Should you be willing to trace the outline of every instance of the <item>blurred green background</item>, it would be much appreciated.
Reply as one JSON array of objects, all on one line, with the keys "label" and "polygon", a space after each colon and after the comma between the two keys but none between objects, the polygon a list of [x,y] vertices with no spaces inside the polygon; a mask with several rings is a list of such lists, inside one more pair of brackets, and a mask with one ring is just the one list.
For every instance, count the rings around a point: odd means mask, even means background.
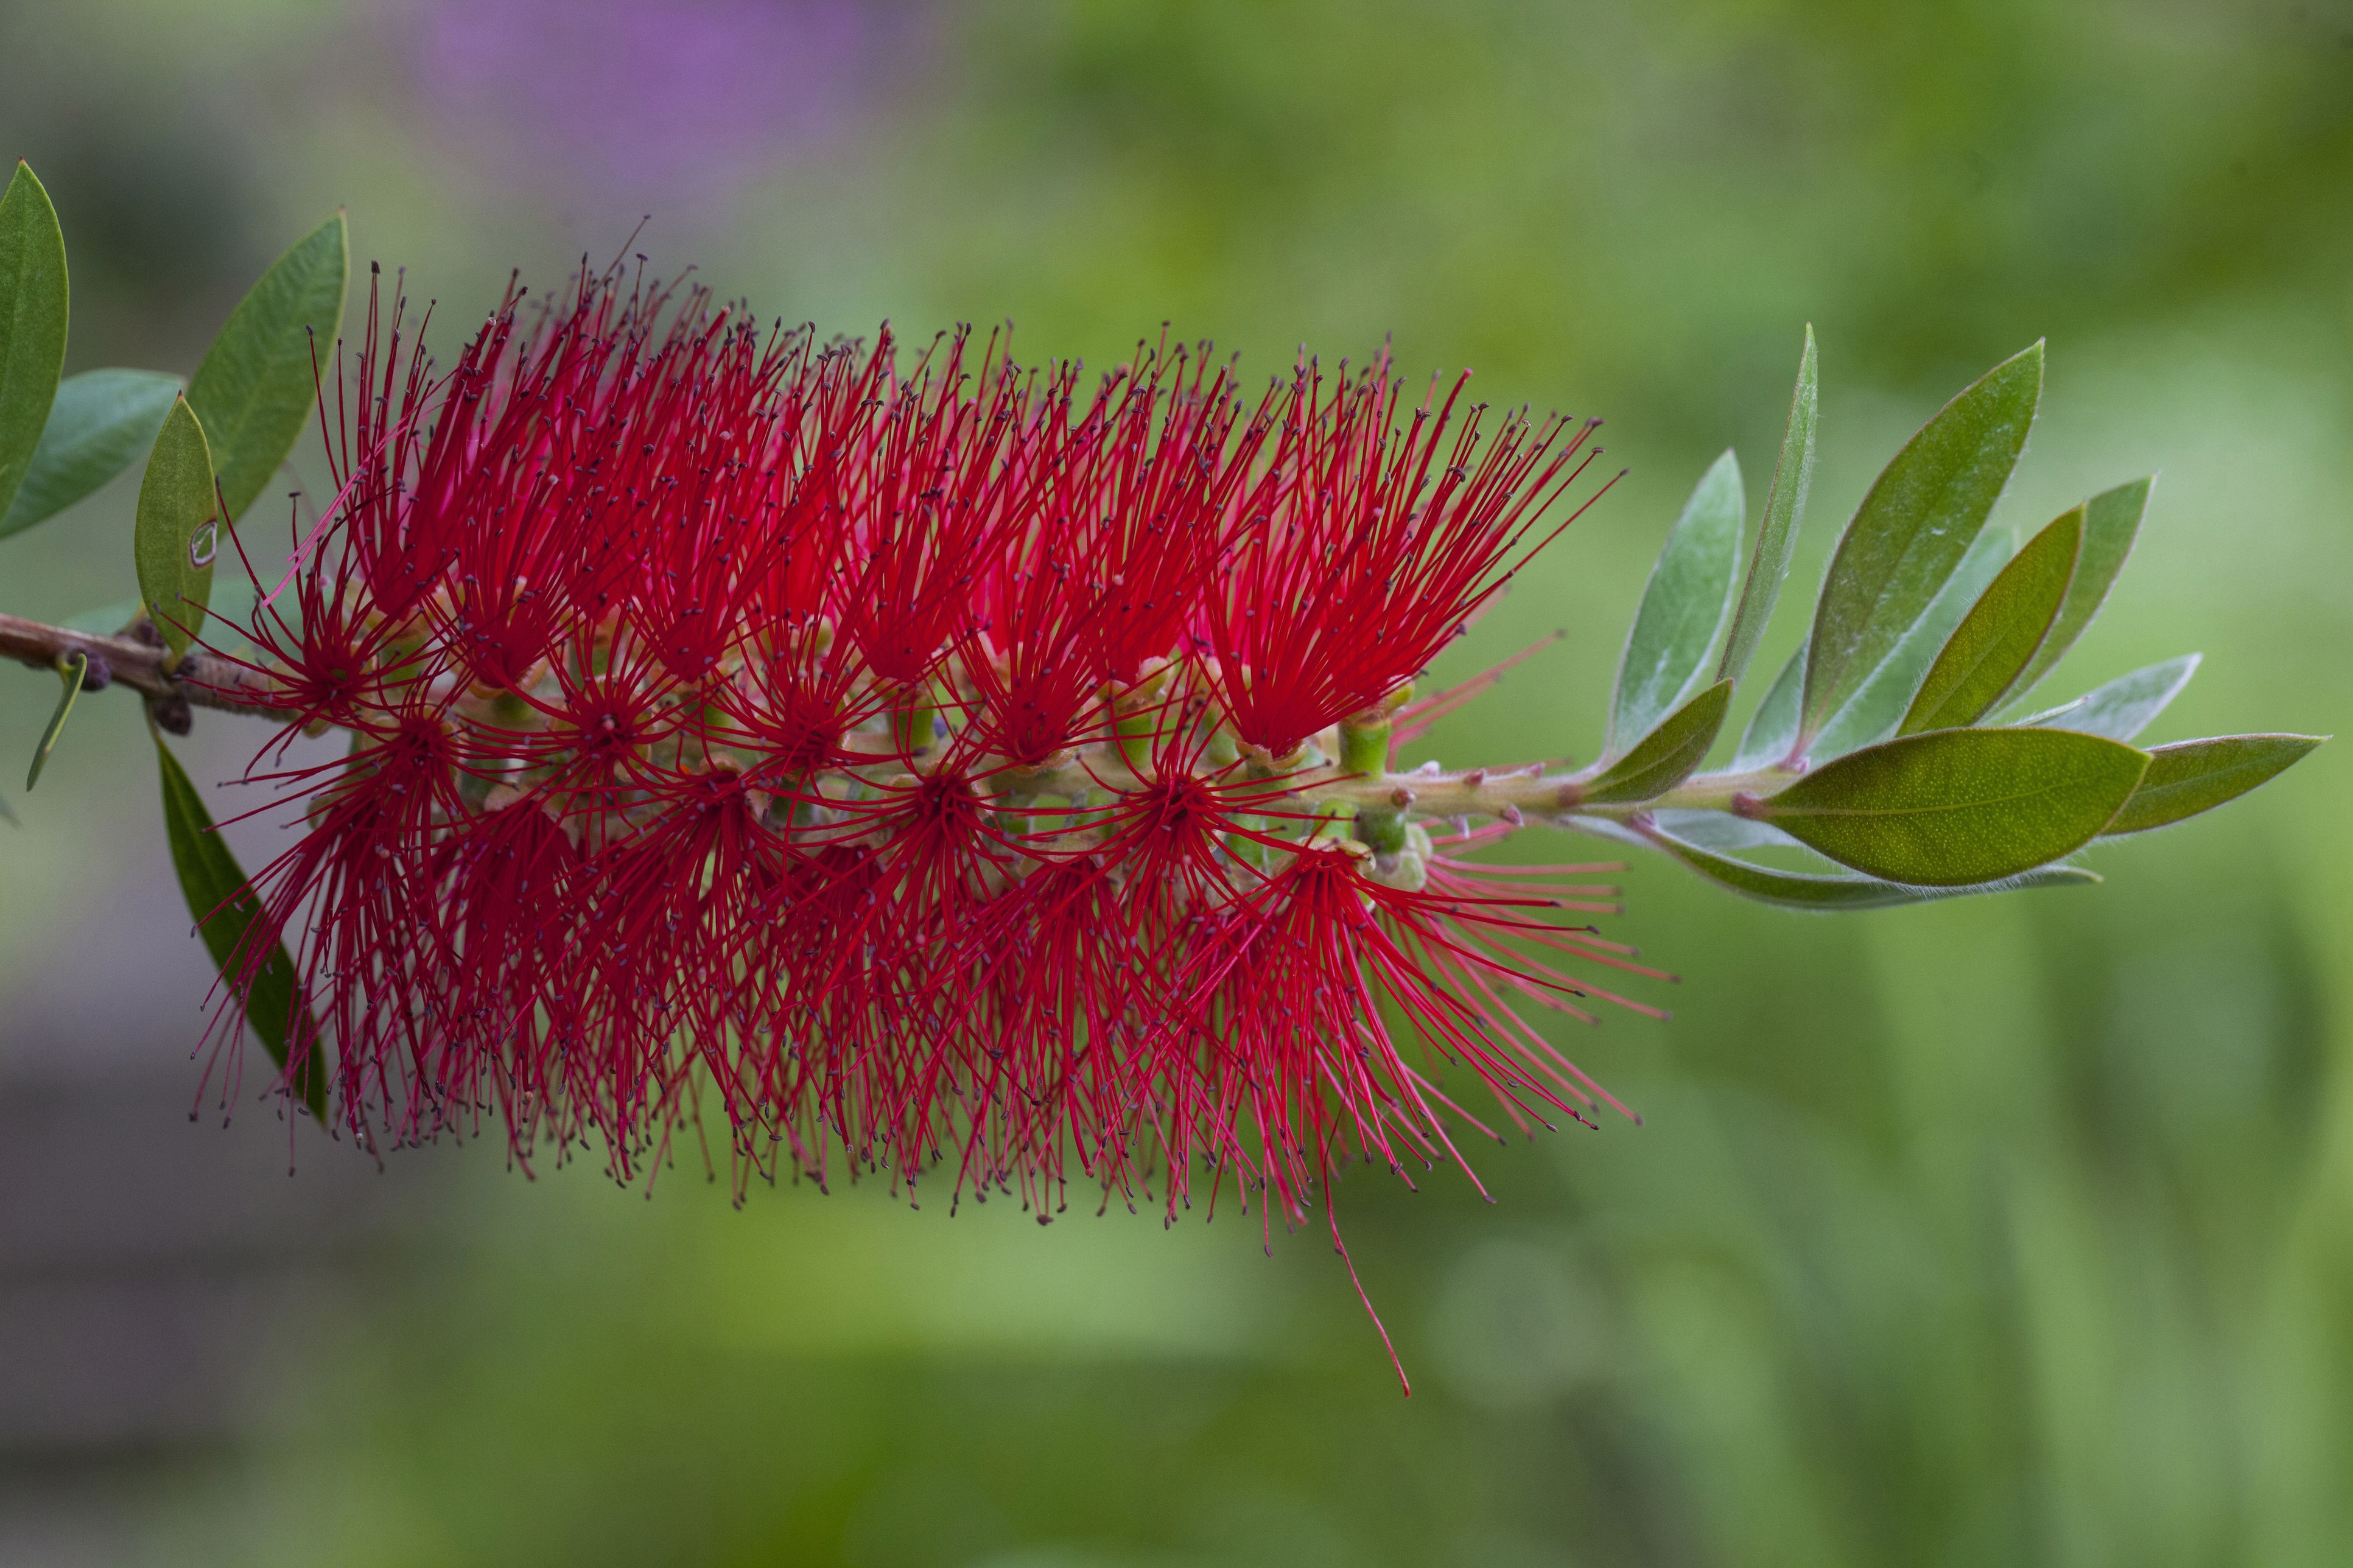
[{"label": "blurred green background", "polygon": [[[1219,1223],[907,1209],[881,1190],[761,1192],[739,1213],[685,1161],[644,1198],[578,1167],[524,1180],[496,1140],[368,1163],[242,1094],[228,1129],[189,1060],[208,976],[169,877],[134,706],[92,698],[0,849],[0,1562],[378,1564],[2282,1564],[2353,1562],[2353,755],[2340,743],[2228,813],[2097,856],[2107,885],[1830,920],[1740,905],[1659,862],[1632,868],[1622,933],[1683,975],[1670,1024],[1613,1016],[1573,1047],[1647,1119],[1484,1152],[1493,1205],[1443,1174],[1417,1194],[1360,1171],[1341,1188],[1351,1246],[1416,1384],[1405,1401],[1326,1242]],[[2045,414],[1998,522],[2031,527],[2099,486],[2164,471],[2137,557],[2058,694],[2191,648],[2209,663],[2153,737],[2342,726],[2353,705],[2353,9],[2305,0],[1947,4],[849,5],[841,0],[13,0],[0,10],[0,153],[29,157],[57,199],[75,268],[70,370],[121,363],[187,371],[248,281],[328,208],[347,205],[358,256],[406,266],[448,349],[520,268],[543,286],[631,247],[774,313],[852,331],[1014,319],[1026,352],[1113,363],[1166,318],[1273,374],[1296,347],[1478,373],[1483,396],[1599,414],[1630,477],[1519,584],[1440,673],[1467,674],[1557,625],[1570,635],[1421,750],[1457,762],[1591,754],[1620,637],[1652,551],[1703,466],[1735,443],[1760,504],[1804,323],[1822,340],[1824,455],[1790,600],[1801,601],[1872,472],[1932,407],[1997,358],[2049,335]],[[59,616],[129,594],[127,487],[0,548],[5,608]],[[0,758],[26,758],[54,691],[27,671],[0,680]],[[201,778],[234,773],[262,732],[213,717],[182,750]],[[1798,635],[1788,601],[1760,670]]]}]

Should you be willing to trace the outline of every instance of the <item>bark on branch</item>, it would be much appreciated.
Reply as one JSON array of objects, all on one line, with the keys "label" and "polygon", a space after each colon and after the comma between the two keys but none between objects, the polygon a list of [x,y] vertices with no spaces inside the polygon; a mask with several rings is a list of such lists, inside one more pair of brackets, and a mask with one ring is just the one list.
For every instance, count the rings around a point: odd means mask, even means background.
[{"label": "bark on branch", "polygon": [[111,685],[125,686],[165,705],[176,700],[191,705],[284,719],[291,714],[253,701],[275,691],[268,679],[228,660],[191,648],[169,672],[164,667],[167,650],[130,637],[79,632],[0,613],[0,656],[44,670],[55,669],[59,657],[79,650],[90,661],[83,689],[94,690]]}]

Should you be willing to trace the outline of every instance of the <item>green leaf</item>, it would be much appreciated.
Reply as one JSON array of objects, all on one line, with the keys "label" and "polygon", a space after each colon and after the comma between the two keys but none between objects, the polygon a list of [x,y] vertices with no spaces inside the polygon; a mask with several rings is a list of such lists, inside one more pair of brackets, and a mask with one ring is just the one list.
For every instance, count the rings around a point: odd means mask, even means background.
[{"label": "green leaf", "polygon": [[61,697],[43,732],[28,772],[26,787],[29,794],[35,787],[83,685],[89,668],[88,656],[79,648],[58,657],[58,666],[63,686]]},{"label": "green leaf", "polygon": [[1801,853],[1813,861],[1821,859],[1782,831],[1767,823],[1712,808],[1657,807],[1644,815],[1656,828],[1677,839],[1715,852],[1736,853],[1764,848],[1784,849]]},{"label": "green leaf", "polygon": [[1893,907],[1929,900],[2011,889],[2099,882],[2102,879],[2085,868],[2063,866],[2042,867],[2000,881],[1955,887],[1909,887],[1868,877],[1816,875],[1768,868],[1715,852],[1654,827],[1643,836],[1701,876],[1749,897],[1779,906],[1813,910],[1846,910]]},{"label": "green leaf", "polygon": [[2039,341],[1963,391],[1908,441],[1873,483],[1839,544],[1827,574],[1813,626],[1800,733],[1809,742],[1859,689],[1936,597],[1978,536],[2017,462],[2036,412],[2042,378],[2043,347]]},{"label": "green leaf", "polygon": [[240,973],[252,974],[244,994],[244,1016],[282,1072],[287,1068],[290,1047],[300,1051],[295,1087],[314,1118],[324,1122],[327,1084],[315,1021],[286,948],[280,942],[256,964],[247,950],[256,940],[262,911],[246,877],[217,832],[193,784],[157,735],[164,820],[174,868],[188,907],[224,983],[235,991]]},{"label": "green leaf", "polygon": [[1783,762],[1796,743],[1807,649],[1802,643],[1788,658],[1757,707],[1739,742],[1731,767],[1736,771],[1746,771]]},{"label": "green leaf", "polygon": [[1814,463],[1818,387],[1818,361],[1812,328],[1809,323],[1784,437],[1748,570],[1717,672],[1718,678],[1741,680],[1753,658],[1778,601],[1802,518]]},{"label": "green leaf", "polygon": [[21,826],[20,821],[6,802],[4,795],[0,795],[0,820],[4,820],[14,826]]},{"label": "green leaf", "polygon": [[0,515],[6,514],[33,459],[58,384],[64,361],[69,301],[66,250],[56,214],[43,185],[21,159],[0,201]]},{"label": "green leaf", "polygon": [[2126,563],[2145,514],[2155,479],[2154,475],[2101,492],[2084,504],[2084,541],[2067,593],[2047,636],[2012,689],[2011,696],[2021,697],[2032,689],[2072,647],[2094,619]]},{"label": "green leaf", "polygon": [[1990,583],[1940,649],[1898,728],[1898,734],[1972,725],[2001,700],[2042,645],[2067,595],[2084,536],[2084,508],[2080,506],[2050,523],[2023,547]]},{"label": "green leaf", "polygon": [[1883,879],[1922,886],[1958,886],[2012,877],[2057,859],[2099,834],[2132,794],[2148,765],[2147,754],[2110,740],[2053,728],[1939,730],[1898,739],[1842,756],[1799,778],[1761,805],[1762,817],[1840,864]]},{"label": "green leaf", "polygon": [[182,654],[203,626],[219,542],[218,507],[206,434],[186,399],[176,397],[156,437],[141,486],[134,530],[133,552],[140,592],[153,621],[173,655]]},{"label": "green leaf", "polygon": [[0,521],[0,538],[28,529],[87,497],[122,472],[151,446],[180,387],[178,378],[161,373],[124,369],[100,369],[72,376],[60,383],[23,482]]},{"label": "green leaf", "polygon": [[2007,530],[1992,528],[1982,531],[1945,586],[1883,662],[1811,742],[1807,753],[1819,763],[1892,737],[1933,661],[1974,603],[2011,557],[2013,542]]},{"label": "green leaf", "polygon": [[2196,740],[2152,748],[2149,767],[2140,784],[2105,831],[2106,836],[2131,834],[2167,826],[2214,808],[2266,783],[2322,743],[2324,737],[2268,733]]},{"label": "green leaf", "polygon": [[1691,494],[1655,563],[1621,658],[1605,756],[1617,756],[1643,739],[1695,689],[1728,613],[1737,577],[1746,503],[1736,454],[1727,449],[1712,466]]},{"label": "green leaf", "polygon": [[241,517],[286,459],[315,409],[319,373],[332,367],[348,280],[348,240],[345,218],[340,212],[283,254],[237,305],[198,367],[187,395],[210,437],[230,521]]},{"label": "green leaf", "polygon": [[1589,804],[1634,803],[1652,799],[1683,781],[1699,766],[1722,726],[1734,684],[1726,679],[1708,687],[1663,721],[1630,752],[1583,786],[1579,801]]},{"label": "green leaf", "polygon": [[2020,721],[2022,725],[2068,729],[2125,742],[2134,741],[2187,685],[2200,663],[2200,656],[2193,653],[2139,669],[2109,682],[2068,703]]}]

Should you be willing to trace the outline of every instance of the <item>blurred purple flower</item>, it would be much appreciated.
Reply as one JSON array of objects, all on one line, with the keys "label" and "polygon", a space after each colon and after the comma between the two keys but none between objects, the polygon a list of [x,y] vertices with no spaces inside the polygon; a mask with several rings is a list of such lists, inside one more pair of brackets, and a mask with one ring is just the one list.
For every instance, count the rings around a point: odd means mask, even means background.
[{"label": "blurred purple flower", "polygon": [[441,115],[466,122],[491,121],[510,153],[528,163],[536,176],[567,175],[604,195],[659,195],[673,203],[730,193],[771,167],[823,149],[856,125],[892,81],[902,79],[923,33],[922,5],[840,0],[417,0],[418,75],[424,98]]}]

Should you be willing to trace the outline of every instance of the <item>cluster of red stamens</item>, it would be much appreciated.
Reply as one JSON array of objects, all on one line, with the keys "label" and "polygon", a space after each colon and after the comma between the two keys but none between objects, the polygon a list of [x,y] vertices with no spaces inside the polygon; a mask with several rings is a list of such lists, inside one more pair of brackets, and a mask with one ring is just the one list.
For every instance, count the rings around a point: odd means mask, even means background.
[{"label": "cluster of red stamens", "polygon": [[[441,375],[372,298],[355,376],[322,395],[339,493],[248,629],[286,727],[255,772],[306,795],[307,831],[254,879],[265,914],[244,970],[282,936],[307,988],[290,1077],[327,1070],[343,1129],[400,1142],[502,1121],[515,1152],[601,1143],[622,1179],[655,1168],[681,1128],[727,1141],[737,1176],[863,1167],[1056,1211],[1073,1175],[1176,1211],[1222,1175],[1295,1221],[1340,1161],[1366,1155],[1395,1169],[1451,1156],[1451,1117],[1487,1132],[1441,1075],[1457,1063],[1523,1128],[1607,1100],[1515,1010],[1601,994],[1556,961],[1634,966],[1569,912],[1609,909],[1606,888],[1522,884],[1608,867],[1476,868],[1449,855],[1506,831],[1460,825],[1435,844],[1408,812],[1342,810],[1316,793],[1371,736],[1376,756],[1451,696],[1402,707],[1411,680],[1565,520],[1554,505],[1589,461],[1588,423],[1489,417],[1453,384],[1412,404],[1387,363],[1330,375],[1306,361],[1250,405],[1205,353],[1158,344],[1086,391],[1075,364],[1027,371],[960,332],[904,363],[887,331],[870,345],[760,328],[701,295],[591,277],[550,309],[502,308]],[[274,762],[296,731],[348,730],[351,754],[318,769]]]}]

